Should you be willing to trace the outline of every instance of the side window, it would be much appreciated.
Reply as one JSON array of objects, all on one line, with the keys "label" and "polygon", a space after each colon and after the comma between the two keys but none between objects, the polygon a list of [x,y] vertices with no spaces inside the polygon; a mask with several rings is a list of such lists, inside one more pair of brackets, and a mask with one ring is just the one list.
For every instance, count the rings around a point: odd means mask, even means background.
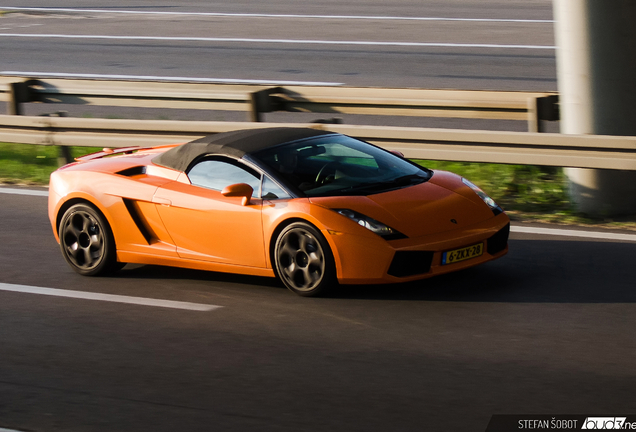
[{"label": "side window", "polygon": [[254,171],[231,160],[208,159],[204,159],[191,168],[187,175],[193,185],[221,191],[227,186],[238,183],[245,183],[250,185],[254,190],[254,196],[258,198],[260,191],[260,176]]},{"label": "side window", "polygon": [[291,196],[281,188],[272,180],[267,176],[263,176],[262,193],[262,198],[271,200],[274,199],[282,199],[291,198]]}]

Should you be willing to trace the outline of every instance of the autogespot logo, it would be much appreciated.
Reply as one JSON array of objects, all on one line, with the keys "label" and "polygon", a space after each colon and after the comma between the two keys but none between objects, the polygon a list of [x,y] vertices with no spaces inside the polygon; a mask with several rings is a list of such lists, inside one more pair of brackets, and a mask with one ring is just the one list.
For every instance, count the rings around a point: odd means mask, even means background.
[{"label": "autogespot logo", "polygon": [[595,430],[603,430],[626,429],[632,429],[632,426],[636,426],[636,423],[626,423],[626,417],[587,417],[583,423],[582,429]]}]

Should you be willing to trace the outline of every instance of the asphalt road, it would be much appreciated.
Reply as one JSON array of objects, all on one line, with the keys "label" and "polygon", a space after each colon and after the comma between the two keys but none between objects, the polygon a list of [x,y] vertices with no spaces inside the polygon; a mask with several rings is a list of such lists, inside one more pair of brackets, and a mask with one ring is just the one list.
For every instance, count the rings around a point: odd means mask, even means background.
[{"label": "asphalt road", "polygon": [[[63,262],[47,221],[45,196],[0,195],[0,428],[24,431],[256,430],[263,431],[467,431],[484,430],[492,414],[561,414],[618,415],[633,411],[636,382],[634,367],[636,314],[633,258],[636,254],[636,241],[606,240],[513,233],[508,257],[467,271],[406,285],[345,287],[332,298],[308,299],[291,294],[274,280],[150,266],[127,267],[114,278],[86,278],[73,273]],[[19,285],[222,306],[205,312],[5,291],[5,287]]]},{"label": "asphalt road", "polygon": [[[107,2],[69,0],[52,8],[50,2],[39,0],[22,0],[0,7],[8,13],[0,17],[0,74],[11,73],[41,77],[48,73],[129,77],[158,77],[236,80],[243,82],[287,82],[355,86],[528,91],[553,91],[557,90],[551,0],[516,1],[500,0],[406,1],[326,1],[208,2],[199,1]],[[27,115],[40,115],[62,110],[71,116],[90,117],[188,120],[245,121],[247,116],[241,112],[205,112],[193,110],[133,109],[74,105],[26,104]],[[340,115],[345,123],[395,126],[526,131],[525,121],[360,116]],[[272,113],[266,115],[267,122],[309,122],[329,116],[308,114]],[[558,123],[544,125],[550,133],[558,131]],[[15,10],[9,7],[45,9]]]},{"label": "asphalt road", "polygon": [[133,2],[113,1],[104,6],[102,2],[69,0],[54,7],[76,10],[15,11],[6,7],[51,7],[51,2],[22,0],[0,8],[11,12],[0,18],[0,72],[40,72],[150,76],[336,83],[353,86],[366,86],[546,91],[557,90],[551,1],[456,0],[452,1],[335,1],[202,2]]}]

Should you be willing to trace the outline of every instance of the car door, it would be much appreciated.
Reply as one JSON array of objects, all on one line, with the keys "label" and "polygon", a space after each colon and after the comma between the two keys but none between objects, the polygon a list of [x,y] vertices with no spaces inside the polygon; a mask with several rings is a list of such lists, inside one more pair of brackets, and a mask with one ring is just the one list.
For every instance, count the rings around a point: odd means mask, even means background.
[{"label": "car door", "polygon": [[[266,268],[262,223],[262,200],[258,198],[260,191],[260,174],[238,161],[224,157],[206,157],[194,165],[187,173],[192,184],[173,182],[160,187],[153,198],[161,218],[176,245],[179,257],[235,265]],[[241,197],[225,197],[221,193],[224,187],[237,183],[247,183],[254,189],[254,193],[248,205],[242,205]]]}]

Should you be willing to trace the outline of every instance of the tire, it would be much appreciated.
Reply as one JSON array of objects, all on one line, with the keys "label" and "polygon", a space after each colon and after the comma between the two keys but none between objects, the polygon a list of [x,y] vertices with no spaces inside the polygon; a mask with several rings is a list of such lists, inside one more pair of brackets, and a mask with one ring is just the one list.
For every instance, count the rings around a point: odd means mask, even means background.
[{"label": "tire", "polygon": [[335,266],[333,256],[328,244],[321,233],[315,227],[303,222],[295,222],[284,228],[278,236],[275,243],[274,255],[276,272],[279,278],[287,288],[299,295],[306,297],[324,295],[337,285]]},{"label": "tire", "polygon": [[90,276],[107,275],[120,269],[126,264],[116,262],[116,247],[111,228],[102,214],[92,206],[85,204],[75,204],[67,210],[62,218],[59,229],[60,247],[63,257],[72,269],[81,275]]}]

